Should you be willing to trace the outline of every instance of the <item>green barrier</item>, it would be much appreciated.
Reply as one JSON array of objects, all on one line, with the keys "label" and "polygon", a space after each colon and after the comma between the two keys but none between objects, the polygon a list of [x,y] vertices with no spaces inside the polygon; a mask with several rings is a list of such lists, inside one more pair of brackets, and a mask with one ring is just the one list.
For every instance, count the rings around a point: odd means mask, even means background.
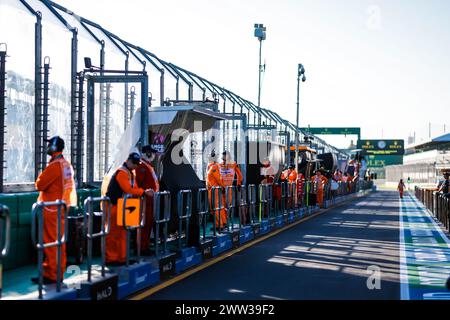
[{"label": "green barrier", "polygon": [[[0,204],[4,204],[10,208],[11,222],[11,244],[10,251],[7,257],[3,259],[3,266],[4,270],[9,270],[29,265],[35,263],[36,253],[31,244],[31,212],[33,204],[37,202],[38,192],[33,192],[29,193],[5,194],[0,194]],[[96,196],[100,195],[100,189],[77,189],[78,198],[77,207],[71,208],[70,215],[82,215],[84,202],[89,196]]]},{"label": "green barrier", "polygon": [[16,258],[18,250],[17,249],[17,238],[18,230],[17,226],[15,227],[11,227],[10,234],[10,246],[8,254],[5,258],[2,259],[3,267],[3,271],[6,271],[12,269],[16,267]]},{"label": "green barrier", "polygon": [[[27,193],[17,194],[18,200],[18,210],[17,208],[18,216],[18,223],[19,227],[26,227],[24,226],[30,227],[31,225],[31,209],[34,203],[36,203],[38,198],[39,194],[38,192],[34,192],[32,193]],[[30,237],[27,238],[30,239]]]},{"label": "green barrier", "polygon": [[8,206],[10,209],[11,229],[10,240],[11,244],[9,252],[7,256],[3,260],[3,267],[4,271],[14,268],[16,265],[16,258],[18,250],[17,251],[18,228],[18,216],[17,211],[18,203],[18,199],[16,195],[10,195],[4,194],[6,195],[0,195],[0,204]]},{"label": "green barrier", "polygon": [[0,204],[5,205],[9,208],[10,208],[11,227],[14,228],[18,226],[18,217],[17,213],[18,199],[16,195],[15,195],[3,194],[5,195],[0,195]]},{"label": "green barrier", "polygon": [[24,227],[19,227],[17,230],[16,248],[15,267],[20,267],[25,266],[36,263],[36,252],[32,245],[31,238],[31,229],[29,225]]}]

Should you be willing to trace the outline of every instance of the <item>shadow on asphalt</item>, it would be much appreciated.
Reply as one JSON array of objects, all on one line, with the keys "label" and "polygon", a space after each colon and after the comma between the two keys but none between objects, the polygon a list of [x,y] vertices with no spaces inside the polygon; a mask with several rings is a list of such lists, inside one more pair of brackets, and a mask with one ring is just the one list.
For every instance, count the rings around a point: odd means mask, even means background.
[{"label": "shadow on asphalt", "polygon": [[[180,282],[155,294],[151,299],[223,300],[272,299],[305,300],[312,299],[338,300],[345,299],[399,299],[400,286],[399,265],[399,234],[398,197],[396,192],[380,191],[370,196],[327,212],[239,253]],[[381,288],[370,290],[368,286],[368,277],[379,275]],[[369,281],[372,285],[377,282]]]}]

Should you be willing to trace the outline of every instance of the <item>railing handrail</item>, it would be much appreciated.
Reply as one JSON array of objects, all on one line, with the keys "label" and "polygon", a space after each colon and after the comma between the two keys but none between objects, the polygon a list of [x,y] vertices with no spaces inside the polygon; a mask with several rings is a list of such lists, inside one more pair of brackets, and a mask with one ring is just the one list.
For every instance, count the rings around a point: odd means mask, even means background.
[{"label": "railing handrail", "polygon": [[[33,246],[38,250],[38,267],[39,279],[38,283],[39,299],[43,299],[43,250],[47,248],[57,247],[57,279],[56,284],[57,292],[61,292],[61,284],[62,280],[61,269],[61,249],[63,244],[67,243],[68,229],[68,215],[66,203],[62,200],[57,200],[52,202],[38,202],[33,205],[32,209],[31,232]],[[44,243],[43,234],[44,229],[43,222],[43,213],[46,207],[54,207],[57,206],[57,240],[50,243]],[[64,208],[64,235],[61,241],[61,220],[62,212],[61,208]],[[38,232],[38,240],[36,240],[36,229]],[[36,220],[38,220],[38,228],[36,228]]]},{"label": "railing handrail", "polygon": [[[92,272],[92,260],[93,240],[96,238],[101,238],[101,252],[102,258],[101,273],[102,277],[105,277],[105,264],[106,236],[110,234],[112,204],[110,198],[106,196],[100,197],[95,197],[89,196],[84,202],[83,208],[84,216],[84,233],[87,240],[88,246],[87,254],[88,258],[87,267],[88,265],[88,282],[91,282]],[[99,203],[101,207],[101,231],[96,233],[93,232],[93,204]]]},{"label": "railing handrail", "polygon": [[[8,206],[4,205],[0,205],[0,220],[6,221],[5,222],[4,228],[6,232],[4,236],[5,241],[0,249],[0,259],[7,256],[9,252],[10,244],[11,221],[10,216],[10,211]],[[2,230],[0,230],[0,235],[2,235]],[[4,239],[0,239],[0,244],[3,240]]]},{"label": "railing handrail", "polygon": [[[178,246],[181,251],[182,247],[182,228],[183,220],[187,221],[186,222],[185,235],[185,242],[187,246],[188,244],[189,224],[189,220],[192,214],[192,190],[180,190],[177,196],[178,204],[178,208],[179,226],[178,242]],[[184,203],[186,199],[186,204]]]}]

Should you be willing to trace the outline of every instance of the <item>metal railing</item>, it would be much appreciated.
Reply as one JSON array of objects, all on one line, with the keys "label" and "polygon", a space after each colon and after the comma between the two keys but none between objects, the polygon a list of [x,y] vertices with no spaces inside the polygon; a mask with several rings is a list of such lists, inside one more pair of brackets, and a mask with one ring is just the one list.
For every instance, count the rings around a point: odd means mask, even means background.
[{"label": "metal railing", "polygon": [[[61,200],[59,200],[52,202],[39,202],[34,204],[32,208],[31,232],[32,242],[38,251],[38,283],[39,299],[43,299],[43,272],[44,250],[45,249],[53,247],[57,247],[57,273],[56,288],[57,292],[61,291],[62,276],[61,271],[62,257],[62,247],[67,241],[68,229],[67,206],[65,202]],[[50,207],[56,207],[57,213],[56,217],[57,219],[57,230],[56,241],[47,243],[44,243],[44,234],[43,212]],[[64,220],[64,235],[62,238],[62,231],[61,220],[62,216]],[[38,237],[36,240],[36,231],[38,233]],[[35,224],[37,219],[37,225]]]},{"label": "metal railing", "polygon": [[450,232],[450,220],[449,222],[450,214],[450,194],[445,194],[437,192],[435,189],[428,189],[415,186],[415,195],[418,200],[424,204],[424,205],[432,214],[438,221],[442,223],[446,230]]},{"label": "metal railing", "polygon": [[189,221],[192,214],[192,190],[179,190],[177,199],[178,203],[178,210],[179,225],[178,244],[178,248],[180,251],[183,247],[182,232],[183,234],[183,222],[185,222],[185,229],[184,246],[187,247],[189,239],[188,235],[189,233]]},{"label": "metal railing", "polygon": [[208,191],[206,188],[203,188],[198,190],[197,197],[197,210],[199,218],[199,225],[201,229],[200,228],[199,240],[204,241],[205,241],[206,237],[206,231],[208,219],[210,212],[209,208]]},{"label": "metal railing", "polygon": [[247,200],[247,190],[245,186],[243,185],[238,188],[237,197],[238,212],[239,218],[239,229],[248,224],[247,223],[248,212],[249,206]]},{"label": "metal railing", "polygon": [[218,227],[219,233],[221,233],[222,227],[222,223],[221,214],[222,210],[226,210],[223,201],[223,196],[224,190],[222,187],[218,186],[217,187],[213,187],[211,190],[211,205],[213,212],[213,235],[216,236],[217,234],[217,225]]},{"label": "metal railing", "polygon": [[236,187],[234,186],[227,186],[225,189],[225,207],[227,218],[227,231],[229,232],[233,232],[234,230],[234,219],[236,207],[236,200],[237,196],[236,191]]},{"label": "metal railing", "polygon": [[[165,191],[155,193],[154,198],[154,220],[156,228],[155,237],[155,253],[156,257],[160,257],[160,251],[159,247],[160,239],[160,225],[163,224],[163,238],[161,242],[163,242],[163,253],[167,252],[168,225],[170,221],[171,213],[171,196],[170,192]],[[161,213],[161,204],[163,209]]]},{"label": "metal railing", "polygon": [[[141,239],[141,230],[145,225],[145,206],[146,202],[145,199],[145,195],[140,197],[131,195],[130,194],[126,194],[123,199],[122,215],[122,219],[123,227],[126,232],[126,266],[129,267],[130,256],[131,246],[131,232],[135,230],[137,231],[137,240],[136,238],[137,246],[137,253],[136,251],[137,259],[137,263],[140,263]],[[126,212],[127,208],[126,202],[127,204],[128,199],[139,199],[140,203],[139,210],[139,223],[136,225],[128,225],[127,220],[127,216]]]},{"label": "metal railing", "polygon": [[252,184],[247,186],[248,193],[247,191],[248,199],[248,207],[250,220],[251,224],[254,224],[258,222],[257,215],[257,190],[256,185]]},{"label": "metal railing", "polygon": [[267,189],[267,185],[260,184],[258,189],[259,199],[259,217],[258,221],[261,222],[264,217],[265,219],[266,213],[267,210],[268,212],[268,208]]},{"label": "metal railing", "polygon": [[287,211],[288,191],[288,183],[286,182],[282,182],[280,183],[281,191],[281,198],[280,213],[281,215],[285,215],[287,212]]},{"label": "metal railing", "polygon": [[297,195],[297,183],[295,182],[291,182],[288,184],[289,188],[289,192],[288,196],[289,208],[291,210],[298,208]]},{"label": "metal railing", "polygon": [[8,255],[10,246],[10,233],[11,227],[10,212],[8,207],[4,205],[0,205],[0,299],[2,296],[2,273],[3,269],[2,264],[2,259]]},{"label": "metal railing", "polygon": [[[87,242],[87,262],[88,276],[87,281],[91,283],[92,273],[93,240],[97,238],[101,238],[101,276],[105,278],[105,266],[106,236],[110,233],[112,203],[108,197],[97,197],[99,198],[88,197],[84,202],[84,231]],[[101,215],[101,231],[96,233],[93,232],[94,224],[94,217],[96,213],[94,213],[94,205],[98,203],[102,209],[101,212],[97,213]]]}]

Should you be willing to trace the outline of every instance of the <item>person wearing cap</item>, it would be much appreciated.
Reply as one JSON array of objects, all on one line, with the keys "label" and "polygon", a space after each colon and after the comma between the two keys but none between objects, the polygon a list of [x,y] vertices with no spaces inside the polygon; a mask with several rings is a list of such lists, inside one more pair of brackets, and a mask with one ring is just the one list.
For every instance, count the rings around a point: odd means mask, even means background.
[{"label": "person wearing cap", "polygon": [[443,177],[444,175],[444,180],[439,184],[438,188],[438,192],[443,194],[447,196],[448,197],[450,197],[450,172],[444,172]]},{"label": "person wearing cap", "polygon": [[[151,145],[147,145],[142,148],[142,156],[141,163],[135,171],[136,173],[136,180],[137,186],[145,190],[150,189],[154,192],[159,192],[160,188],[157,176],[156,177],[155,171],[151,163],[154,161],[157,151],[150,146]],[[153,196],[146,197],[145,216],[145,224],[141,232],[141,246],[144,254],[149,251],[150,245],[150,240],[151,232],[153,228],[153,223],[154,219],[153,214]]]},{"label": "person wearing cap", "polygon": [[[65,147],[65,143],[63,139],[58,136],[56,136],[48,140],[47,153],[51,158],[47,166],[38,177],[35,183],[35,188],[39,193],[38,202],[54,202],[58,200],[62,200],[66,203],[67,208],[77,205],[77,198],[73,167],[63,156],[63,151]],[[57,216],[58,208],[54,206],[43,208],[43,237],[44,243],[52,243],[57,241],[57,224],[58,226]],[[57,247],[44,248],[45,258],[43,264],[43,272],[44,284],[55,283],[57,279]],[[62,245],[61,255],[60,274],[62,280],[66,267],[66,246]],[[66,212],[62,211],[60,224],[61,224],[62,235],[64,235],[64,216]],[[31,278],[34,283],[38,283],[38,278]]]},{"label": "person wearing cap", "polygon": [[283,171],[282,175],[281,176],[281,180],[286,181],[287,181],[290,183],[295,183],[297,180],[298,175],[294,165],[290,165],[287,170]]},{"label": "person wearing cap", "polygon": [[124,264],[126,259],[126,232],[124,228],[117,225],[117,206],[119,198],[122,198],[126,194],[137,196],[152,196],[154,192],[150,189],[145,190],[137,186],[135,176],[135,169],[138,168],[141,163],[141,154],[134,152],[129,155],[127,160],[123,164],[114,174],[111,178],[106,195],[110,198],[112,204],[110,226],[110,232],[106,237],[106,254],[105,258],[106,262],[109,266],[114,266]]},{"label": "person wearing cap", "polygon": [[212,149],[211,153],[208,158],[208,163],[206,171],[208,173],[211,167],[217,164],[217,156],[214,149],[213,151]]}]

